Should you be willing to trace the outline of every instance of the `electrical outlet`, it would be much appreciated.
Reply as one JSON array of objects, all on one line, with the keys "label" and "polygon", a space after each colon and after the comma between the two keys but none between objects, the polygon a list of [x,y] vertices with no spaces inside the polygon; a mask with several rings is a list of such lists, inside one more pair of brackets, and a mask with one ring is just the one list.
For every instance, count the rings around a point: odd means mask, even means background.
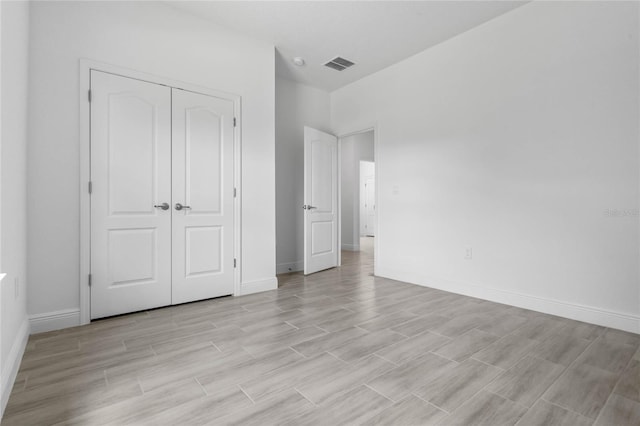
[{"label": "electrical outlet", "polygon": [[473,254],[472,248],[470,247],[466,247],[465,250],[465,254],[464,259],[467,260],[472,260]]},{"label": "electrical outlet", "polygon": [[19,296],[20,292],[20,286],[19,277],[15,277],[14,280],[14,286],[15,296],[16,300]]}]

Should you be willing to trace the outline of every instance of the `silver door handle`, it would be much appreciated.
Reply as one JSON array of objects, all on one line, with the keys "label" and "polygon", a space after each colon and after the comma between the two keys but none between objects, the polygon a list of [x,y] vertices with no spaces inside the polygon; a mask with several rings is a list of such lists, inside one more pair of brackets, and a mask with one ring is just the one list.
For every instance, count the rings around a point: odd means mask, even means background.
[{"label": "silver door handle", "polygon": [[175,209],[179,211],[185,209],[191,209],[191,207],[189,206],[183,205],[179,203],[176,203],[175,205]]},{"label": "silver door handle", "polygon": [[167,210],[170,208],[170,205],[166,202],[159,205],[154,205],[155,208],[159,208],[166,211]]},{"label": "silver door handle", "polygon": [[317,207],[309,205],[303,205],[303,209],[309,210],[316,209],[317,209]]}]

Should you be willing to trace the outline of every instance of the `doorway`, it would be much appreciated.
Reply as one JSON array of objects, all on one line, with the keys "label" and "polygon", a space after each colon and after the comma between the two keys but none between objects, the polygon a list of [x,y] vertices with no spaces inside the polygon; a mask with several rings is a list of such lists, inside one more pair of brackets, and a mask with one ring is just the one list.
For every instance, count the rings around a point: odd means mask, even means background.
[{"label": "doorway", "polygon": [[235,149],[235,100],[95,70],[90,70],[90,170],[89,183],[90,239],[90,315],[91,319],[233,294],[235,286],[236,189],[234,185]]},{"label": "doorway", "polygon": [[377,232],[377,213],[375,181],[376,177],[375,160],[375,130],[371,129],[352,133],[339,138],[331,134],[305,126],[304,131],[304,203],[302,207],[304,218],[304,274],[306,275],[356,261],[368,264],[372,276],[374,270],[375,236]]},{"label": "doorway", "polygon": [[341,251],[342,263],[351,263],[355,261],[372,265],[374,260],[374,242],[376,230],[375,149],[374,130],[361,131],[340,138],[340,158],[341,178],[340,182],[341,202]]}]

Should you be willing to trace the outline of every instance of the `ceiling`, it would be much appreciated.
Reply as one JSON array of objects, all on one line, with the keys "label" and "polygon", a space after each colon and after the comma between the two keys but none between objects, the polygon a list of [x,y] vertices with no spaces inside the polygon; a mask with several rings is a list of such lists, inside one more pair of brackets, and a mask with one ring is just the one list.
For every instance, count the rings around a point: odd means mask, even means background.
[{"label": "ceiling", "polygon": [[[171,6],[201,17],[214,23],[275,45],[277,49],[276,75],[326,90],[332,91],[391,65],[479,25],[526,3],[526,1],[476,1],[214,1],[169,1]],[[337,55],[357,63],[344,71],[336,71],[322,65]],[[299,67],[292,63],[292,59],[298,56],[304,58],[306,65]]]}]

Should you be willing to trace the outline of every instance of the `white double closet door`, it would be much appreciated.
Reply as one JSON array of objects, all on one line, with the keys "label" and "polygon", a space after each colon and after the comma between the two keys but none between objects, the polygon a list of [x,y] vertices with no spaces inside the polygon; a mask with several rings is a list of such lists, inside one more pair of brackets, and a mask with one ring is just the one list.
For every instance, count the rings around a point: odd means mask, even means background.
[{"label": "white double closet door", "polygon": [[233,101],[97,71],[91,72],[91,319],[98,318],[231,294],[234,290],[234,191],[233,178],[234,134]]}]

